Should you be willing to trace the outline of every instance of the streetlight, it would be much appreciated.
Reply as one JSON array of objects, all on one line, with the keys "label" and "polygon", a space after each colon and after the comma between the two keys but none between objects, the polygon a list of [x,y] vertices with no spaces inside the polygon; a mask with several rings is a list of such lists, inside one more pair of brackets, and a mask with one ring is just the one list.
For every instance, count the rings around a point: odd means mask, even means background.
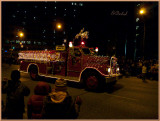
[{"label": "streetlight", "polygon": [[24,35],[21,31],[19,34],[20,37],[23,37]]},{"label": "streetlight", "polygon": [[61,23],[57,23],[56,25],[57,29],[61,30],[60,29],[62,28],[62,24]]},{"label": "streetlight", "polygon": [[146,14],[146,9],[145,8],[141,8],[139,12],[140,15]]},{"label": "streetlight", "polygon": [[[22,42],[22,40],[24,36],[24,33],[20,31],[18,34],[21,39]],[[21,48],[23,48],[23,46],[21,41],[20,44]]]},{"label": "streetlight", "polygon": [[145,38],[145,23],[144,16],[146,13],[146,9],[145,8],[141,8],[139,11],[139,13],[142,17],[144,26],[144,30],[143,39],[143,60],[144,58],[144,50]]}]

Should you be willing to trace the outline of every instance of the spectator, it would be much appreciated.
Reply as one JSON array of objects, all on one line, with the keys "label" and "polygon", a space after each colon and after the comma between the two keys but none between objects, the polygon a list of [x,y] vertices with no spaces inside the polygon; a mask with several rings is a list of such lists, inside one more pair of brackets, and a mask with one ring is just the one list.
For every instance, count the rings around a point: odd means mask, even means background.
[{"label": "spectator", "polygon": [[145,64],[143,64],[142,69],[142,78],[143,82],[146,82],[146,78],[147,68]]},{"label": "spectator", "polygon": [[41,119],[42,117],[41,112],[42,110],[44,97],[47,95],[51,92],[51,88],[50,85],[45,82],[39,82],[36,86],[34,90],[34,95],[32,95],[29,99],[27,106],[27,111],[28,119]]},{"label": "spectator", "polygon": [[[7,119],[23,119],[23,114],[25,110],[23,109],[25,109],[24,100],[24,96],[28,96],[30,93],[30,92],[29,88],[22,83],[21,82],[19,79],[20,79],[20,72],[16,70],[14,70],[13,72],[12,70],[11,76],[11,80],[10,80],[2,85],[2,91],[3,93],[7,93],[6,106],[6,111],[5,111]],[[6,81],[5,79],[4,81]]]},{"label": "spectator", "polygon": [[72,98],[67,91],[67,82],[63,79],[57,79],[55,83],[55,87],[51,93],[44,99],[44,106],[42,111],[42,115],[43,119],[74,119],[78,117],[79,109],[80,111],[81,100],[78,96],[74,102],[72,99]]}]

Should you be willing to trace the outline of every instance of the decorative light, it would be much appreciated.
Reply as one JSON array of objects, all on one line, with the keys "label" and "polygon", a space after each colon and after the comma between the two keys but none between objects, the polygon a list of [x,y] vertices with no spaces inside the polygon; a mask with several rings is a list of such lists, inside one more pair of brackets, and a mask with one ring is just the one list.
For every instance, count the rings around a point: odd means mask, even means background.
[{"label": "decorative light", "polygon": [[98,47],[96,47],[95,51],[98,52]]},{"label": "decorative light", "polygon": [[72,42],[69,42],[69,47],[73,47],[73,46]]},{"label": "decorative light", "polygon": [[85,44],[82,40],[81,45],[85,45]]}]

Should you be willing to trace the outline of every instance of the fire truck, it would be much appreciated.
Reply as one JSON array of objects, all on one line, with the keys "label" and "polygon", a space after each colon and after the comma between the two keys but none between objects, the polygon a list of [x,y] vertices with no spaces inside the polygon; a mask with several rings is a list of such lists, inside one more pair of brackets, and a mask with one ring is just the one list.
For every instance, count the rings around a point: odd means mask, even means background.
[{"label": "fire truck", "polygon": [[19,52],[20,67],[20,71],[23,72],[28,72],[30,75],[31,79],[36,80],[37,80],[39,76],[43,76],[53,78],[63,78],[68,81],[71,81],[83,84],[86,89],[93,90],[101,89],[104,85],[109,84],[115,84],[116,82],[120,77],[121,76],[119,67],[117,62],[117,58],[113,56],[114,57],[102,56],[98,56],[92,52],[90,48],[86,47],[84,44],[79,46],[72,46],[72,45],[71,41],[70,44],[68,48],[66,50],[66,48],[62,46],[56,47],[56,50],[44,50],[30,51],[32,50],[23,51]]}]

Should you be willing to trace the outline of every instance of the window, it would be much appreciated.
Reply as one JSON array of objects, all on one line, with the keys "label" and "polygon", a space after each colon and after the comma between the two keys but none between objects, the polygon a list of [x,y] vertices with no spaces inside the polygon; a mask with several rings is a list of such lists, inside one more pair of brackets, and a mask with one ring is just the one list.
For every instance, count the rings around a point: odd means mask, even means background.
[{"label": "window", "polygon": [[9,41],[10,40],[5,40],[5,44],[6,42],[8,45]]},{"label": "window", "polygon": [[136,26],[136,31],[139,27],[140,26]]},{"label": "window", "polygon": [[139,18],[136,18],[136,22],[140,21],[139,20]]},{"label": "window", "polygon": [[83,53],[86,54],[91,54],[90,50],[88,49],[90,48],[82,48]]},{"label": "window", "polygon": [[41,42],[38,42],[38,45],[41,45]]},{"label": "window", "polygon": [[78,48],[74,48],[74,52],[75,56],[81,56],[81,53]]},{"label": "window", "polygon": [[79,6],[83,6],[83,3],[79,3]]},{"label": "window", "polygon": [[18,40],[16,40],[16,43],[20,43],[20,41]]},{"label": "window", "polygon": [[28,41],[25,43],[30,44],[31,44],[31,41]]}]

